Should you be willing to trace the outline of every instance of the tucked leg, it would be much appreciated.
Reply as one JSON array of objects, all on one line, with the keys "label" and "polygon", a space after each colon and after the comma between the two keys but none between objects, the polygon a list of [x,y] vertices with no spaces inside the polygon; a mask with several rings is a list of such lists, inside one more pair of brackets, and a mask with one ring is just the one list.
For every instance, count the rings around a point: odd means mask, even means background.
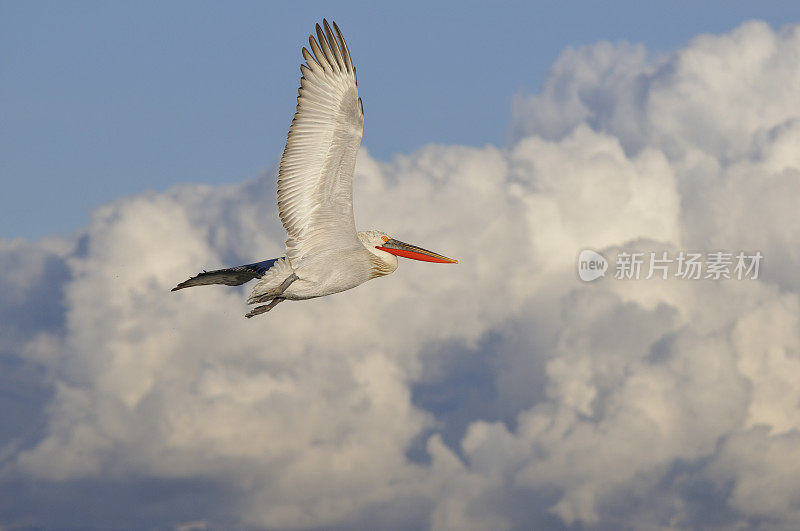
[{"label": "tucked leg", "polygon": [[257,315],[268,312],[278,304],[286,299],[278,297],[274,299],[267,305],[262,305],[255,308],[246,314],[245,317],[249,319]]},{"label": "tucked leg", "polygon": [[266,302],[280,296],[298,277],[295,273],[291,273],[281,284],[276,287],[256,296],[252,296],[248,301],[249,304]]}]

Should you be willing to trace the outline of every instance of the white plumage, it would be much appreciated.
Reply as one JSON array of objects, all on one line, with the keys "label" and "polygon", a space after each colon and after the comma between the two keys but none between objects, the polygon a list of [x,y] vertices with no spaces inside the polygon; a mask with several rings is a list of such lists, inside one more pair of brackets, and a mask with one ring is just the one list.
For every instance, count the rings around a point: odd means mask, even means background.
[{"label": "white plumage", "polygon": [[281,220],[287,233],[286,249],[287,257],[296,268],[308,257],[329,250],[360,246],[356,232],[352,201],[352,180],[357,154],[363,133],[363,112],[357,89],[356,76],[347,47],[335,23],[336,37],[325,21],[325,35],[317,25],[318,43],[311,35],[309,42],[314,54],[303,48],[302,52],[308,64],[300,67],[303,74],[299,91],[297,110],[290,128],[278,175],[278,204]]},{"label": "white plumage", "polygon": [[431,262],[450,263],[458,262],[427,250],[398,241],[379,231],[356,232],[352,196],[352,182],[356,159],[363,132],[363,106],[358,94],[355,71],[348,48],[337,25],[323,21],[324,28],[316,26],[316,37],[309,36],[310,51],[303,47],[302,53],[307,63],[301,66],[302,75],[296,112],[290,128],[278,175],[278,207],[281,220],[287,234],[285,257],[237,267],[202,273],[178,285],[173,291],[187,287],[216,283],[230,285],[238,285],[255,278],[260,278],[248,300],[250,304],[270,302],[248,313],[247,317],[266,312],[283,300],[300,300],[332,294],[352,288],[370,279],[392,273],[397,267],[397,255]]}]

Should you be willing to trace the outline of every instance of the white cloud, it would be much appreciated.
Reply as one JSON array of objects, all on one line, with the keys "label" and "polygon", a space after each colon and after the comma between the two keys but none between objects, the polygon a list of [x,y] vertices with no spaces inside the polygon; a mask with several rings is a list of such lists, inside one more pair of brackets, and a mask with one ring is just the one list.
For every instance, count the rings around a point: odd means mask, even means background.
[{"label": "white cloud", "polygon": [[[697,37],[680,51],[652,59],[641,46],[601,44],[565,52],[554,66],[542,94],[515,102],[514,142],[506,149],[431,146],[382,164],[361,151],[356,176],[356,213],[360,228],[377,229],[461,259],[457,267],[403,262],[396,274],[334,297],[282,305],[263,319],[244,320],[244,290],[216,286],[169,293],[175,283],[200,269],[281,256],[283,238],[274,208],[274,177],[222,188],[191,186],[119,200],[96,211],[89,227],[73,241],[0,242],[3,364],[16,367],[30,396],[9,406],[22,419],[23,405],[41,395],[27,432],[7,426],[0,435],[3,490],[29,484],[210,481],[227,493],[220,503],[151,512],[143,527],[169,522],[276,527],[417,527],[475,529],[578,527],[615,528],[624,520],[645,528],[746,526],[761,523],[790,530],[800,522],[796,478],[800,438],[800,306],[796,276],[800,230],[793,202],[800,191],[800,158],[794,148],[800,135],[800,28],[774,31],[762,23],[748,23],[726,35]],[[761,250],[765,257],[760,281],[578,281],[574,261],[583,247],[614,254],[619,249]],[[5,511],[8,523],[29,522],[36,511],[23,508]],[[86,525],[80,518],[40,524]],[[114,523],[115,507],[102,520]],[[78,503],[75,514],[92,512]]]}]

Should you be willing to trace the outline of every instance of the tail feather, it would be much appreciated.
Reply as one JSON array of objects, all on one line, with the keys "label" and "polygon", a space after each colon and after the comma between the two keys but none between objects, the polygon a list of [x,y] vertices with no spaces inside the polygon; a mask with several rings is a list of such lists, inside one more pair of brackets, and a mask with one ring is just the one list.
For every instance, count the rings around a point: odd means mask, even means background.
[{"label": "tail feather", "polygon": [[175,291],[190,287],[204,285],[221,284],[231,286],[238,286],[256,278],[262,278],[265,274],[281,258],[277,258],[254,263],[211,271],[204,271],[193,277],[179,284],[170,291]]}]

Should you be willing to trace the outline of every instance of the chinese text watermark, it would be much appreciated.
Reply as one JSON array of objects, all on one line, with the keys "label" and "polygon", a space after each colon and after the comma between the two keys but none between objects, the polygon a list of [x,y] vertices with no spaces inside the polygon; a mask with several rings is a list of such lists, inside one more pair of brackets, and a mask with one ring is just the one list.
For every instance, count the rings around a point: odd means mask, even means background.
[{"label": "chinese text watermark", "polygon": [[[676,278],[690,280],[708,279],[713,280],[757,280],[763,256],[759,250],[749,254],[743,251],[735,252],[718,251],[704,253],[700,252],[680,251],[672,255],[668,251],[650,252],[633,252],[619,251],[614,262],[614,278],[618,280],[661,279]],[[609,266],[608,260],[598,252],[591,250],[582,250],[578,258],[578,274],[581,280],[589,282],[604,276]]]}]

